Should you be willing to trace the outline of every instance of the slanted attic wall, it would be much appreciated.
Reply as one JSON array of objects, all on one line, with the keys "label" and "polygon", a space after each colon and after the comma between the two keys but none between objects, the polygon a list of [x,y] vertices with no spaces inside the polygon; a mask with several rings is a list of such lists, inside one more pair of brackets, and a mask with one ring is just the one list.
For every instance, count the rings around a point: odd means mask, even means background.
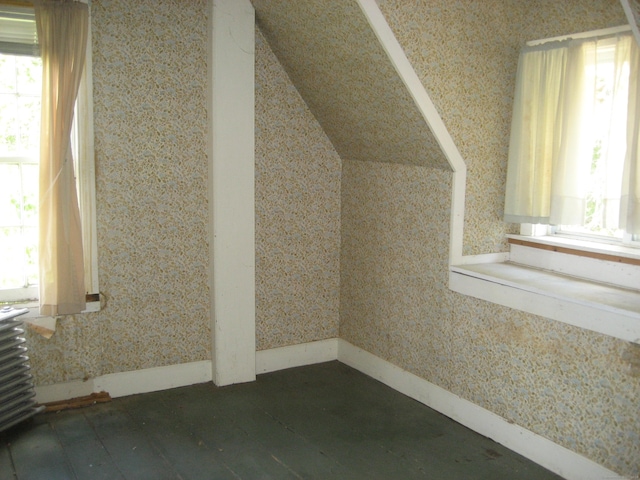
[{"label": "slanted attic wall", "polygon": [[[447,287],[447,221],[451,206],[446,195],[447,179],[437,170],[386,164],[366,164],[344,160],[342,183],[341,338],[520,425],[630,478],[640,474],[640,418],[637,414],[640,380],[632,365],[639,352],[636,345],[450,292]],[[585,0],[569,2],[443,1],[410,2],[385,0],[378,3],[431,97],[468,166],[465,218],[464,251],[467,255],[504,251],[504,234],[514,228],[501,221],[512,98],[518,51],[526,40],[617,25],[626,23],[620,4],[612,0]]]}]

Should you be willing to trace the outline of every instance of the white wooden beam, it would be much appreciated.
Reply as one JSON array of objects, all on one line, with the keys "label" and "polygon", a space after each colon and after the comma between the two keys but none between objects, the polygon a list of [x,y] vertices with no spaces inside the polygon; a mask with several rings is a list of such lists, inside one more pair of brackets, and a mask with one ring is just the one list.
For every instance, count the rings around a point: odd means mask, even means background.
[{"label": "white wooden beam", "polygon": [[210,285],[212,329],[212,379],[218,386],[255,380],[255,248],[254,211],[254,102],[255,12],[249,0],[212,0],[210,4],[209,103],[209,205]]}]

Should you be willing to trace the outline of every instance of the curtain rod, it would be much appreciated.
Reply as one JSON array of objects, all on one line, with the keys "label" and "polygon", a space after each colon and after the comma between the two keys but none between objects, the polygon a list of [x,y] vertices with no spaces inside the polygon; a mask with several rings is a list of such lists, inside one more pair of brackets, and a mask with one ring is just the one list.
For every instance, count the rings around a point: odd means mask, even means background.
[{"label": "curtain rod", "polygon": [[611,35],[613,35],[624,32],[631,31],[631,25],[622,25],[622,26],[606,28],[602,29],[585,32],[583,32],[566,35],[537,40],[529,41],[525,44],[528,46],[535,46],[550,42],[567,40],[572,39],[578,39]]},{"label": "curtain rod", "polygon": [[[33,0],[0,0],[0,7],[4,7],[9,6],[13,7],[34,8],[34,4]],[[72,0],[81,3],[87,4],[91,5],[91,0]]]},{"label": "curtain rod", "polygon": [[24,0],[0,0],[0,6],[11,6],[24,7],[33,8],[34,6],[32,1]]}]

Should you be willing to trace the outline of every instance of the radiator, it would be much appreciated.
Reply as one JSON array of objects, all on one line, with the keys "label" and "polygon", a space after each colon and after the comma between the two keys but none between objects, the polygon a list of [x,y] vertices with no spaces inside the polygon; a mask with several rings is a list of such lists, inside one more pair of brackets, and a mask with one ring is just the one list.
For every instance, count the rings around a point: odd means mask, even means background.
[{"label": "radiator", "polygon": [[44,409],[44,407],[38,406],[34,398],[35,396],[27,353],[26,340],[22,335],[24,334],[23,323],[15,319],[29,310],[25,309],[14,309],[9,307],[0,309],[0,432],[18,423],[31,417]]}]

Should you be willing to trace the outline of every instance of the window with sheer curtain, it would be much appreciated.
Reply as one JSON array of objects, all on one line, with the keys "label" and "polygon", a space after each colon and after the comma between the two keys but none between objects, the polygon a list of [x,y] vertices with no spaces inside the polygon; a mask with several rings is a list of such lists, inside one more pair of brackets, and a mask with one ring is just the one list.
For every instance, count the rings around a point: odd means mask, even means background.
[{"label": "window with sheer curtain", "polygon": [[[80,39],[70,37],[63,43],[56,38],[57,33],[72,30],[71,21],[79,5],[74,2],[38,2],[40,22],[37,26],[35,8],[0,5],[0,137],[0,164],[3,186],[0,192],[0,259],[4,265],[0,273],[0,301],[24,305],[27,300],[40,299],[42,313],[48,315],[76,313],[84,309],[85,298],[93,301],[98,290],[97,269],[91,92],[91,50],[82,70],[76,67],[83,64],[71,58],[85,53],[79,49]],[[70,247],[82,257],[66,263],[54,251],[68,249],[70,235],[66,230],[58,231],[56,225],[67,227],[74,209],[67,204],[70,199],[80,204],[74,223],[80,228],[73,235],[80,247]],[[65,286],[72,283],[65,272],[66,265],[71,265],[77,279],[73,302],[65,296]],[[80,31],[87,45],[88,10],[85,4],[80,7],[84,32]],[[56,103],[47,102],[45,110],[41,106],[41,97],[57,99]],[[59,101],[63,97],[74,97],[64,108]],[[73,80],[62,76],[62,70],[73,73]],[[46,143],[41,141],[41,125],[48,130],[43,133]],[[69,118],[76,120],[73,127]],[[65,132],[57,131],[63,125]],[[49,286],[42,290],[46,280]],[[63,65],[68,59],[69,68]]]},{"label": "window with sheer curtain", "polygon": [[640,234],[640,186],[638,137],[640,132],[640,102],[638,72],[640,65],[640,52],[632,34],[628,32],[605,36],[557,41],[525,47],[520,56],[517,75],[509,154],[505,208],[505,222],[575,226],[600,234]]}]

